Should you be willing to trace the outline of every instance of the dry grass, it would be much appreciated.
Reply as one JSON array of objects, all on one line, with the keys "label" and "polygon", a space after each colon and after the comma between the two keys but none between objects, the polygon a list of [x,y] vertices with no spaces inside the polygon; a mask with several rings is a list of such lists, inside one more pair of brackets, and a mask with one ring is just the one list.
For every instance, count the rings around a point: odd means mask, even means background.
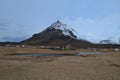
[{"label": "dry grass", "polygon": [[21,53],[75,53],[79,51],[77,50],[58,50],[46,49],[32,48],[24,48],[10,47],[0,47],[0,55],[4,54],[2,55],[7,54]]},{"label": "dry grass", "polygon": [[120,68],[120,64],[114,64],[116,63],[109,65],[115,67]]},{"label": "dry grass", "polygon": [[[120,52],[113,51],[109,51],[107,52],[111,54],[92,55],[87,55],[87,57],[72,56],[58,57],[19,57],[7,56],[3,56],[4,54],[19,53],[46,53],[44,52],[51,53],[57,53],[70,52],[72,53],[72,51],[56,51],[52,50],[44,49],[23,48],[19,48],[7,47],[9,48],[4,47],[0,47],[0,80],[120,80]],[[87,50],[83,50],[79,49],[80,50],[73,51],[74,52],[80,51],[85,51]]]}]

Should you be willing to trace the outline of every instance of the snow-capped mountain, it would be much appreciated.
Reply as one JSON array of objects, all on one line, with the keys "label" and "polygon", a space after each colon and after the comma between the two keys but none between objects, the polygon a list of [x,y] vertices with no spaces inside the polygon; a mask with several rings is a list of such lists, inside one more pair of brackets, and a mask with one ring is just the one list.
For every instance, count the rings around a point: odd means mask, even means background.
[{"label": "snow-capped mountain", "polygon": [[87,47],[92,44],[92,43],[86,40],[80,39],[79,40],[75,34],[74,34],[76,31],[65,24],[64,24],[59,21],[57,21],[55,22],[47,28],[41,32],[37,34],[35,34],[30,38],[23,41],[21,43],[25,44],[34,45],[44,45],[53,46],[68,45],[68,44],[73,46],[76,47]]},{"label": "snow-capped mountain", "polygon": [[44,31],[49,30],[61,30],[63,35],[66,35],[71,37],[72,38],[77,39],[77,36],[73,34],[77,32],[76,31],[68,26],[67,24],[63,24],[62,22],[58,21],[56,22],[55,22],[49,27]]},{"label": "snow-capped mountain", "polygon": [[98,43],[103,44],[120,44],[120,38],[116,37],[111,37],[105,40],[102,40]]},{"label": "snow-capped mountain", "polygon": [[102,44],[115,44],[115,42],[113,42],[110,40],[103,40],[99,42]]}]

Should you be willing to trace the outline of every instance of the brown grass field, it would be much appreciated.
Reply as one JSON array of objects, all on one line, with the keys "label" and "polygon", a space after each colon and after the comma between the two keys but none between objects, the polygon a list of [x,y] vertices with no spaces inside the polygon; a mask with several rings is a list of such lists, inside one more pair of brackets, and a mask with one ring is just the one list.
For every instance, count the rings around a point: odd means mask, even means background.
[{"label": "brown grass field", "polygon": [[86,55],[88,56],[81,57],[79,56],[72,56],[54,57],[26,57],[12,56],[9,54],[17,54],[26,53],[24,54],[31,53],[69,53],[71,54],[76,53],[82,51],[91,51],[89,50],[80,49],[74,50],[65,50],[65,51],[45,49],[27,48],[6,47],[0,47],[0,80],[120,80],[120,51],[113,51],[111,50],[105,51],[109,54]]}]

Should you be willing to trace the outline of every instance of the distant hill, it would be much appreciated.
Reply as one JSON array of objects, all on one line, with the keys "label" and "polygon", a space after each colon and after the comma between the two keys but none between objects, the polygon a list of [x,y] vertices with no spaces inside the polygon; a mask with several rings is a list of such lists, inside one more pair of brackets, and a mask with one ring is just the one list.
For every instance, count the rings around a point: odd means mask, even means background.
[{"label": "distant hill", "polygon": [[0,46],[12,45],[18,45],[20,43],[18,42],[0,42]]}]

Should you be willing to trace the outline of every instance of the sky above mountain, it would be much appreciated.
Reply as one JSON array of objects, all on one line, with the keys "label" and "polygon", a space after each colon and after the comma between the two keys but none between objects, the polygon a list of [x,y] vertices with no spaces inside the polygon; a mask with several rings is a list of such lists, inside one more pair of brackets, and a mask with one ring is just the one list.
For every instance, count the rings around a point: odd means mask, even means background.
[{"label": "sky above mountain", "polygon": [[109,39],[118,40],[120,37],[120,0],[0,0],[0,41],[21,41],[32,36],[32,34],[41,32],[43,30],[50,26],[52,23],[58,20],[59,20],[64,23],[67,24],[77,31],[77,34],[79,38],[84,38],[93,41],[99,41],[105,39]]}]

